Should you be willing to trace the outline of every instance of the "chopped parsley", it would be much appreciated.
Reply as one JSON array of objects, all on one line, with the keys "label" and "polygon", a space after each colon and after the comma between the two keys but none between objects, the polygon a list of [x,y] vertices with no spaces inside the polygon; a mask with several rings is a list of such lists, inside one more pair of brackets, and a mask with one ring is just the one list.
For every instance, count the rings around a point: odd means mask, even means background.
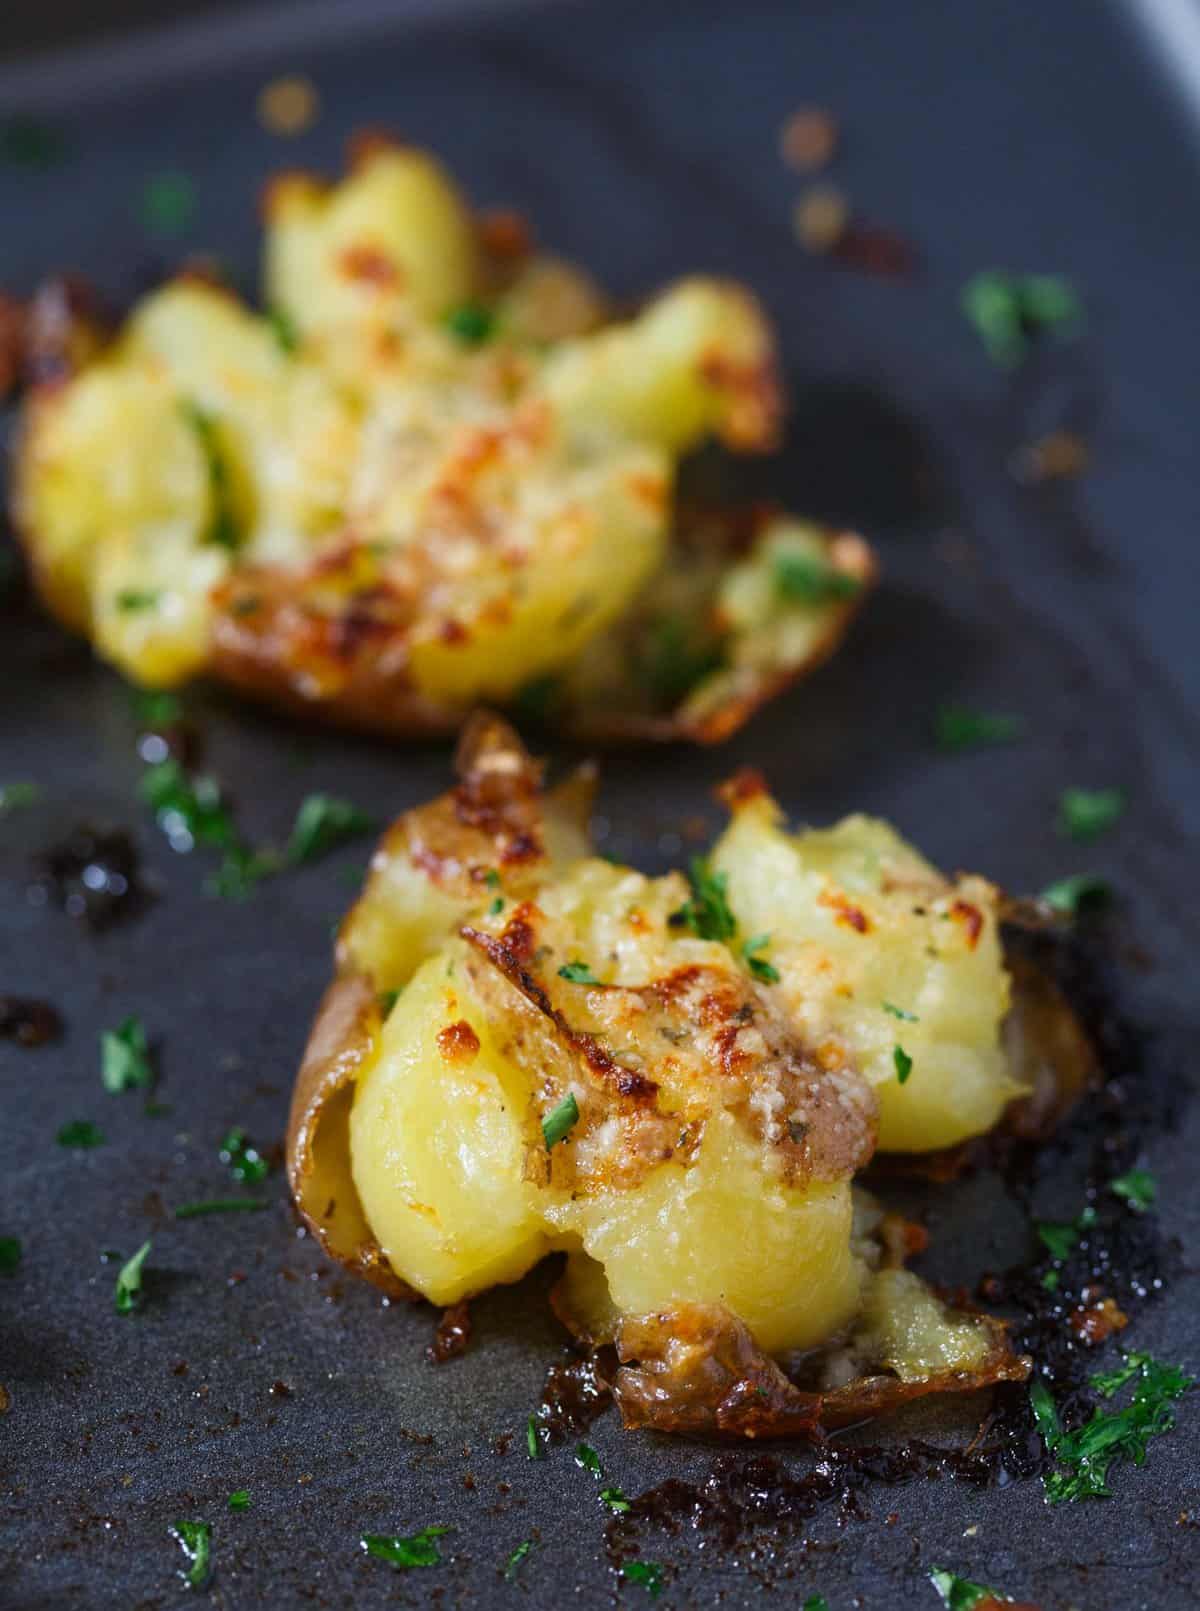
[{"label": "chopped parsley", "polygon": [[1040,900],[1057,912],[1073,915],[1087,907],[1101,906],[1111,899],[1111,886],[1100,876],[1088,874],[1079,874],[1066,877],[1047,886],[1040,895]]},{"label": "chopped parsley", "polygon": [[251,1212],[264,1209],[269,1206],[265,1199],[242,1197],[237,1198],[200,1200],[176,1206],[172,1211],[174,1219],[181,1220],[230,1212]]},{"label": "chopped parsley", "polygon": [[115,597],[116,607],[123,612],[132,612],[155,608],[162,596],[158,590],[146,590],[126,589],[118,592]]},{"label": "chopped parsley", "polygon": [[913,1058],[897,1043],[893,1049],[893,1062],[898,1083],[902,1085],[906,1083],[912,1071],[913,1065]]},{"label": "chopped parsley", "polygon": [[722,872],[713,872],[705,858],[697,856],[691,858],[689,869],[692,896],[670,919],[671,923],[687,926],[700,938],[723,942],[731,941],[736,934],[737,924],[726,897],[727,875]]},{"label": "chopped parsley", "polygon": [[116,1029],[102,1032],[100,1038],[102,1084],[109,1093],[117,1094],[133,1088],[147,1089],[154,1084],[154,1071],[150,1060],[148,1041],[144,1025],[137,1017],[128,1016]]},{"label": "chopped parsley", "polygon": [[313,860],[339,845],[369,830],[373,824],[367,816],[347,801],[322,793],[315,793],[305,798],[299,808],[286,851],[286,860],[293,865]]},{"label": "chopped parsley", "polygon": [[807,1597],[801,1611],[829,1611],[828,1603],[823,1595],[818,1594]]},{"label": "chopped parsley", "polygon": [[19,1239],[11,1236],[2,1236],[0,1240],[0,1274],[12,1275],[18,1267],[22,1256],[22,1245]]},{"label": "chopped parsley", "polygon": [[169,692],[155,691],[145,692],[139,691],[135,698],[135,718],[143,729],[154,732],[177,724],[184,718],[184,708],[179,697]]},{"label": "chopped parsley", "polygon": [[0,813],[5,813],[12,810],[30,806],[40,799],[42,791],[37,784],[26,781],[20,781],[5,785],[0,785]]},{"label": "chopped parsley", "polygon": [[148,182],[143,190],[141,211],[143,224],[147,231],[160,235],[176,235],[185,231],[192,221],[195,209],[194,187],[188,176],[175,172],[160,174]]},{"label": "chopped parsley", "polygon": [[861,590],[862,583],[859,578],[835,568],[819,557],[797,553],[776,554],[773,567],[773,580],[777,593],[786,601],[816,606],[853,597]]},{"label": "chopped parsley", "polygon": [[531,1552],[533,1547],[532,1541],[526,1539],[516,1547],[508,1558],[503,1573],[505,1581],[510,1582],[514,1581],[521,1565]]},{"label": "chopped parsley", "polygon": [[415,1534],[407,1536],[385,1535],[362,1535],[360,1545],[370,1557],[386,1561],[398,1570],[434,1566],[442,1563],[438,1540],[452,1529],[444,1526],[430,1526]]},{"label": "chopped parsley", "polygon": [[598,985],[601,981],[595,976],[588,964],[577,959],[568,962],[557,970],[558,976],[573,984]]},{"label": "chopped parsley", "polygon": [[232,551],[239,547],[239,534],[234,514],[232,488],[227,464],[221,449],[218,423],[210,413],[194,402],[188,401],[181,405],[185,417],[195,432],[206,464],[211,506],[211,517],[205,541]]},{"label": "chopped parsley", "polygon": [[141,780],[141,792],[174,849],[180,852],[190,850],[197,843],[221,848],[232,848],[237,841],[233,820],[216,779],[205,775],[191,776],[177,758],[170,757],[148,767]]},{"label": "chopped parsley", "polygon": [[996,270],[975,274],[962,291],[962,309],[979,336],[993,362],[1006,369],[1018,366],[1027,356],[1034,341],[1043,331],[1072,336],[1082,323],[1082,306],[1073,286],[1063,277],[1049,274],[1013,275]]},{"label": "chopped parsley", "polygon": [[742,946],[742,956],[752,976],[761,983],[779,983],[780,974],[777,968],[766,959],[757,954],[766,948],[771,942],[771,933],[761,933],[746,940]]},{"label": "chopped parsley", "polygon": [[577,1464],[598,1478],[603,1474],[598,1454],[593,1447],[581,1441],[576,1447],[574,1458]]},{"label": "chopped parsley", "polygon": [[383,1020],[387,1019],[402,993],[400,989],[395,988],[381,992],[377,998],[380,1013]]},{"label": "chopped parsley", "polygon": [[555,1144],[564,1139],[579,1119],[579,1111],[576,1099],[573,1093],[568,1093],[542,1121],[542,1129],[547,1151],[551,1150]]},{"label": "chopped parsley", "polygon": [[1035,1221],[1034,1226],[1037,1235],[1054,1259],[1061,1262],[1068,1258],[1078,1243],[1081,1232],[1091,1227],[1096,1221],[1096,1210],[1089,1205],[1085,1207],[1077,1219],[1071,1222]]},{"label": "chopped parsley", "polygon": [[151,1240],[147,1239],[128,1261],[122,1265],[116,1280],[114,1294],[115,1309],[118,1314],[128,1315],[140,1307],[143,1296],[143,1267],[152,1245]]},{"label": "chopped parsley", "polygon": [[670,707],[676,704],[706,677],[723,666],[724,653],[720,643],[697,635],[696,625],[678,613],[657,620],[649,627],[644,647],[635,659],[635,675],[659,705]]},{"label": "chopped parsley", "polygon": [[56,1137],[57,1143],[64,1148],[90,1149],[105,1144],[105,1136],[96,1124],[89,1120],[76,1120],[67,1123],[60,1127]]},{"label": "chopped parsley", "polygon": [[888,1001],[883,1001],[882,1010],[891,1016],[903,1022],[914,1023],[920,1021],[918,1016]]},{"label": "chopped parsley", "polygon": [[1062,792],[1059,802],[1059,830],[1072,839],[1084,841],[1096,838],[1116,823],[1124,812],[1126,803],[1124,793],[1118,789],[1089,790],[1078,788],[1068,788]]},{"label": "chopped parsley", "polygon": [[227,1164],[234,1179],[243,1184],[259,1184],[270,1174],[270,1163],[249,1140],[243,1128],[236,1126],[230,1129],[220,1144],[219,1155],[222,1162]]},{"label": "chopped parsley", "polygon": [[1153,1363],[1151,1356],[1143,1352],[1131,1352],[1125,1356],[1124,1363],[1113,1371],[1097,1373],[1090,1378],[1091,1384],[1104,1399],[1111,1399],[1117,1391],[1138,1374],[1143,1364]]},{"label": "chopped parsley", "polygon": [[1017,715],[976,712],[956,704],[945,704],[938,711],[935,722],[935,737],[938,748],[949,753],[957,753],[973,748],[1014,742],[1025,734],[1025,721]]},{"label": "chopped parsley", "polygon": [[601,1489],[599,1497],[612,1511],[618,1513],[627,1513],[630,1509],[630,1503],[620,1488],[615,1486],[611,1486]]},{"label": "chopped parsley", "polygon": [[502,912],[505,903],[503,898],[495,895],[488,905],[487,912],[489,916],[494,916],[498,915]]},{"label": "chopped parsley", "polygon": [[628,1561],[623,1564],[620,1570],[622,1577],[628,1581],[643,1586],[651,1598],[658,1598],[664,1587],[662,1568],[657,1564],[641,1561]]},{"label": "chopped parsley", "polygon": [[1154,1204],[1157,1194],[1157,1183],[1154,1176],[1147,1170],[1135,1168],[1110,1181],[1110,1190],[1126,1201],[1131,1209],[1138,1213],[1143,1213]]},{"label": "chopped parsley", "polygon": [[451,308],[444,316],[445,327],[465,346],[473,347],[484,344],[493,333],[495,321],[492,312],[481,303],[468,301]]},{"label": "chopped parsley", "polygon": [[941,1568],[935,1568],[929,1574],[930,1580],[948,1611],[969,1611],[984,1601],[1006,1599],[998,1591],[967,1579]]},{"label": "chopped parsley", "polygon": [[280,349],[285,353],[290,355],[296,352],[301,344],[295,321],[290,313],[283,306],[273,305],[266,310],[265,317]]},{"label": "chopped parsley", "polygon": [[251,1503],[249,1490],[244,1489],[231,1492],[227,1501],[228,1509],[233,1512],[241,1512],[247,1510]]},{"label": "chopped parsley", "polygon": [[1101,1375],[1097,1390],[1107,1399],[1132,1380],[1135,1384],[1131,1401],[1120,1410],[1094,1409],[1091,1418],[1075,1431],[1063,1431],[1055,1403],[1044,1382],[1036,1378],[1029,1391],[1036,1425],[1058,1468],[1043,1478],[1047,1503],[1059,1503],[1093,1497],[1110,1497],[1108,1478],[1112,1466],[1126,1459],[1136,1465],[1144,1464],[1150,1439],[1171,1430],[1177,1417],[1171,1403],[1196,1384],[1179,1367],[1161,1364],[1147,1354],[1129,1355],[1127,1362],[1135,1368]]},{"label": "chopped parsley", "polygon": [[1059,1271],[1055,1269],[1051,1269],[1042,1276],[1040,1285],[1047,1291],[1053,1293],[1059,1291],[1061,1277]]},{"label": "chopped parsley", "polygon": [[530,1414],[527,1422],[526,1435],[526,1443],[528,1455],[531,1460],[539,1460],[542,1456],[541,1445],[538,1433],[537,1420],[535,1414]]},{"label": "chopped parsley", "polygon": [[207,1584],[211,1569],[211,1524],[203,1521],[177,1520],[169,1529],[169,1533],[180,1545],[189,1564],[186,1570],[181,1570],[180,1575],[191,1589],[201,1589]]}]

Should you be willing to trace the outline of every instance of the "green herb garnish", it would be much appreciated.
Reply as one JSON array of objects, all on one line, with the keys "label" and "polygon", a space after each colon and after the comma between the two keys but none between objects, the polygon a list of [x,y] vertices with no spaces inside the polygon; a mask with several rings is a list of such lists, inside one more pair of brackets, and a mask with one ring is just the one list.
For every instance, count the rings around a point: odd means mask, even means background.
[{"label": "green herb garnish", "polygon": [[0,786],[0,815],[15,809],[27,807],[37,802],[41,797],[42,790],[37,784],[26,781],[20,781]]},{"label": "green herb garnish", "polygon": [[884,1001],[882,1005],[882,1011],[903,1022],[914,1023],[920,1021],[918,1016],[890,1002]]},{"label": "green herb garnish", "polygon": [[595,976],[588,964],[580,960],[575,959],[568,962],[557,970],[558,976],[573,984],[598,985],[602,982]]},{"label": "green herb garnish", "polygon": [[502,897],[496,896],[489,903],[487,910],[488,916],[494,916],[498,915],[502,912],[505,903]]},{"label": "green herb garnish", "polygon": [[141,1305],[143,1294],[142,1271],[152,1244],[148,1238],[129,1260],[121,1267],[115,1283],[114,1300],[117,1313],[123,1315],[131,1313]]},{"label": "green herb garnish", "polygon": [[194,186],[188,176],[178,173],[165,173],[150,180],[144,188],[142,199],[142,222],[149,232],[162,235],[175,235],[183,232],[191,223],[195,210]]},{"label": "green herb garnish", "polygon": [[236,839],[232,817],[216,780],[208,776],[191,776],[178,760],[172,757],[149,766],[141,779],[141,792],[176,850],[186,850],[196,843],[223,848],[234,846]]},{"label": "green herb garnish", "polygon": [[119,591],[114,598],[117,608],[124,612],[133,612],[156,607],[162,594],[157,590],[147,591],[129,589]]},{"label": "green herb garnish", "polygon": [[898,1083],[902,1085],[906,1083],[912,1071],[913,1065],[913,1060],[900,1045],[896,1044],[893,1049],[893,1062]]},{"label": "green herb garnish", "polygon": [[301,344],[295,321],[290,313],[280,305],[273,305],[266,310],[265,315],[267,321],[278,345],[283,352],[290,355],[296,352]]},{"label": "green herb garnish", "polygon": [[521,1565],[530,1553],[533,1546],[531,1540],[525,1540],[517,1546],[509,1557],[504,1569],[504,1580],[510,1582],[514,1581]]},{"label": "green herb garnish", "polygon": [[221,448],[219,426],[213,415],[194,402],[186,401],[181,406],[184,416],[195,432],[206,464],[211,505],[211,515],[206,541],[234,552],[239,545],[239,535],[233,507],[233,491],[226,460]]},{"label": "green herb garnish", "polygon": [[1176,1422],[1172,1402],[1195,1384],[1180,1368],[1161,1364],[1146,1354],[1128,1356],[1134,1369],[1101,1376],[1099,1390],[1108,1399],[1131,1380],[1136,1381],[1131,1401],[1121,1410],[1094,1409],[1091,1418],[1075,1431],[1064,1431],[1051,1395],[1040,1378],[1031,1385],[1031,1406],[1046,1448],[1059,1468],[1043,1477],[1048,1504],[1110,1495],[1107,1478],[1113,1465],[1125,1459],[1138,1466],[1145,1462],[1149,1440],[1170,1430]]},{"label": "green herb garnish", "polygon": [[220,1143],[219,1156],[222,1162],[227,1164],[234,1179],[243,1184],[258,1184],[266,1178],[270,1171],[270,1163],[249,1140],[244,1129],[240,1127],[232,1127]]},{"label": "green herb garnish", "polygon": [[771,939],[770,933],[763,933],[746,940],[742,946],[742,956],[752,976],[761,983],[779,983],[780,974],[777,968],[767,960],[756,954],[769,946]]},{"label": "green herb garnish", "polygon": [[602,1471],[599,1457],[595,1449],[586,1443],[580,1442],[576,1447],[574,1458],[577,1464],[598,1478],[602,1475]]},{"label": "green herb garnish", "polygon": [[1111,886],[1098,875],[1080,874],[1066,877],[1046,887],[1038,898],[1055,911],[1073,915],[1086,907],[1102,905],[1111,899]]},{"label": "green herb garnish", "polygon": [[493,312],[478,302],[464,302],[449,310],[444,317],[446,327],[463,345],[472,347],[481,345],[487,341],[493,332],[495,322]]},{"label": "green herb garnish", "polygon": [[627,1513],[631,1508],[630,1503],[620,1488],[615,1486],[610,1486],[601,1490],[599,1497],[610,1509],[617,1513]]},{"label": "green herb garnish", "polygon": [[402,992],[399,988],[382,991],[377,998],[380,1012],[382,1019],[386,1021]]},{"label": "green herb garnish", "polygon": [[1072,1223],[1048,1222],[1040,1221],[1035,1223],[1035,1230],[1039,1238],[1055,1260],[1065,1261],[1074,1249],[1079,1239],[1079,1229]]},{"label": "green herb garnish", "polygon": [[101,1032],[100,1041],[102,1082],[108,1092],[116,1094],[135,1088],[147,1089],[154,1083],[154,1072],[149,1056],[149,1048],[145,1028],[138,1018],[130,1015],[114,1030]]},{"label": "green herb garnish", "polygon": [[1135,1212],[1140,1213],[1144,1212],[1153,1205],[1157,1196],[1157,1183],[1154,1176],[1147,1170],[1136,1168],[1110,1181],[1110,1191],[1124,1199]]},{"label": "green herb garnish", "polygon": [[976,712],[956,704],[945,704],[938,710],[935,725],[935,738],[939,748],[950,753],[957,753],[971,748],[1015,742],[1025,734],[1025,723],[1021,717],[1014,715]]},{"label": "green herb garnish", "polygon": [[1125,809],[1125,796],[1120,789],[1089,790],[1078,788],[1068,788],[1061,794],[1059,804],[1059,827],[1061,832],[1074,839],[1084,841],[1096,838],[1118,821]]},{"label": "green herb garnish", "polygon": [[231,1212],[250,1212],[262,1210],[269,1206],[265,1199],[241,1197],[236,1198],[200,1200],[176,1206],[172,1212],[175,1219],[180,1220]]},{"label": "green herb garnish", "polygon": [[576,1099],[573,1093],[568,1093],[542,1121],[542,1128],[547,1151],[551,1150],[555,1144],[564,1139],[579,1119],[579,1111]]},{"label": "green herb garnish", "polygon": [[678,703],[701,681],[724,664],[724,652],[720,643],[697,634],[697,626],[680,614],[662,617],[649,626],[643,650],[635,659],[635,676],[660,706],[671,707]]},{"label": "green herb garnish", "polygon": [[1070,282],[1057,275],[1012,275],[995,270],[975,275],[962,290],[962,307],[993,361],[1003,367],[1015,367],[1029,354],[1032,340],[1045,331],[1072,336],[1082,323],[1082,305]]},{"label": "green herb garnish", "polygon": [[992,1600],[1001,1601],[1007,1598],[993,1589],[961,1577],[944,1569],[936,1568],[929,1573],[930,1581],[940,1596],[947,1611],[970,1611],[982,1601]]},{"label": "green herb garnish", "polygon": [[174,694],[159,691],[139,692],[135,695],[135,718],[145,731],[160,731],[178,724],[185,717],[182,701]]},{"label": "green herb garnish", "polygon": [[1124,1363],[1111,1372],[1096,1373],[1090,1379],[1090,1383],[1103,1398],[1109,1399],[1139,1372],[1143,1364],[1153,1364],[1152,1357],[1145,1352],[1131,1352],[1125,1356]]},{"label": "green herb garnish", "polygon": [[169,1529],[169,1534],[177,1540],[190,1564],[186,1570],[181,1570],[180,1574],[190,1588],[199,1589],[204,1587],[210,1574],[211,1548],[211,1524],[201,1521],[178,1520]]},{"label": "green herb garnish", "polygon": [[1051,1269],[1042,1276],[1040,1284],[1048,1292],[1055,1293],[1059,1290],[1060,1282],[1060,1275],[1059,1271],[1055,1269]]},{"label": "green herb garnish", "polygon": [[828,1603],[823,1595],[818,1594],[807,1597],[801,1611],[829,1611]]},{"label": "green herb garnish", "polygon": [[685,925],[701,938],[723,942],[731,941],[736,934],[737,924],[726,898],[727,875],[722,872],[712,872],[706,858],[695,856],[690,860],[689,875],[693,895],[670,919],[671,923]]},{"label": "green herb garnish", "polygon": [[628,1561],[619,1569],[623,1578],[644,1587],[651,1598],[657,1598],[662,1592],[664,1585],[661,1567],[657,1564],[640,1561]]},{"label": "green herb garnish", "polygon": [[530,1414],[527,1422],[526,1439],[528,1456],[532,1460],[539,1460],[542,1456],[541,1445],[538,1434],[536,1415]]},{"label": "green herb garnish", "polygon": [[853,597],[861,590],[862,584],[859,578],[837,569],[818,557],[796,553],[776,554],[773,566],[774,585],[780,596],[788,601],[816,606]]},{"label": "green herb garnish", "polygon": [[369,830],[372,825],[369,818],[349,802],[326,794],[316,793],[305,798],[300,807],[287,845],[286,858],[293,865],[313,860],[344,842]]},{"label": "green herb garnish", "polygon": [[386,1561],[398,1569],[435,1566],[441,1563],[438,1540],[452,1529],[444,1526],[430,1526],[415,1534],[407,1536],[385,1535],[362,1535],[360,1545],[370,1557]]},{"label": "green herb garnish", "polygon": [[97,1125],[89,1120],[76,1120],[67,1123],[60,1127],[56,1137],[57,1143],[66,1148],[90,1149],[104,1144],[106,1139]]},{"label": "green herb garnish", "polygon": [[241,1512],[247,1510],[250,1506],[250,1494],[248,1490],[242,1489],[231,1492],[227,1501],[228,1509],[233,1512]]},{"label": "green herb garnish", "polygon": [[0,1240],[0,1274],[10,1275],[14,1273],[19,1266],[22,1254],[22,1245],[19,1239],[11,1236],[2,1236]]}]

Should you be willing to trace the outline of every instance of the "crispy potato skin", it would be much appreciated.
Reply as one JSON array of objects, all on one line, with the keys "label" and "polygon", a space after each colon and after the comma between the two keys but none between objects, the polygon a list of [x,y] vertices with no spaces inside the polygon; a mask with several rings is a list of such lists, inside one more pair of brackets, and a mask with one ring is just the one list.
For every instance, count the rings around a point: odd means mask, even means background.
[{"label": "crispy potato skin", "polygon": [[[788,836],[760,781],[744,774],[725,789],[735,821],[710,862],[740,923],[725,941],[702,937],[680,918],[690,891],[678,873],[652,878],[589,856],[585,825],[593,778],[585,774],[550,792],[513,732],[499,718],[477,717],[464,734],[455,789],[397,820],[381,840],[363,894],[340,929],[337,980],[320,1012],[293,1106],[288,1165],[300,1209],[333,1255],[376,1279],[381,1266],[434,1302],[453,1305],[497,1282],[515,1281],[551,1249],[569,1255],[554,1307],[582,1341],[616,1344],[622,1360],[615,1391],[626,1425],[731,1436],[809,1436],[931,1392],[965,1391],[1029,1374],[996,1320],[943,1302],[902,1263],[926,1238],[850,1188],[875,1151],[892,1035],[909,1034],[915,1069],[931,1086],[902,1118],[907,1146],[933,1145],[966,1109],[944,1085],[960,1068],[971,1085],[995,1049],[1003,1097],[972,1109],[975,1135],[993,1123],[1016,1085],[1000,1047],[1009,986],[997,935],[998,897],[981,879],[948,882],[884,824],[851,818],[832,829]],[[1033,1004],[1009,1040],[1022,1073],[1065,1054],[1073,1080],[1081,1054],[1052,997],[1023,978],[1021,996]],[[785,890],[790,919],[751,954],[770,965],[755,976],[742,949],[759,887]],[[906,986],[905,1018],[877,1024],[877,971]],[[931,923],[946,964],[927,955]],[[385,1022],[378,997],[399,991]]]},{"label": "crispy potato skin", "polygon": [[[475,218],[445,172],[428,156],[375,135],[355,142],[347,178],[332,186],[300,173],[280,176],[265,197],[267,319],[212,282],[187,274],[143,301],[107,348],[71,347],[71,365],[31,391],[19,440],[14,515],[38,590],[52,610],[137,683],[164,688],[207,674],[287,711],[386,734],[453,733],[480,700],[524,709],[536,695],[548,720],[587,736],[717,742],[833,650],[872,581],[875,565],[861,538],[781,523],[748,552],[728,522],[697,587],[693,547],[672,506],[678,457],[711,437],[742,453],[773,445],[782,407],[772,332],[754,299],[739,285],[699,276],[678,282],[629,319],[615,320],[598,290],[572,265],[534,255],[519,222]],[[798,543],[850,591],[788,599],[773,582],[778,553]],[[662,635],[683,632],[709,645],[664,678],[656,665]],[[686,619],[662,616],[654,604],[678,581],[686,583]],[[631,686],[613,686],[613,662],[638,669]]]}]

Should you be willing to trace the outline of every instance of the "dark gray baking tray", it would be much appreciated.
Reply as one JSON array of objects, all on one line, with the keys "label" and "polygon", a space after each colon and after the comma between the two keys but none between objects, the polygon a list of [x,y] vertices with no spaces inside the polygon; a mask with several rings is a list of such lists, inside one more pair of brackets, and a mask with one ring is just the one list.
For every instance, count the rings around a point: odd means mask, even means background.
[{"label": "dark gray baking tray", "polygon": [[[42,175],[0,169],[0,283],[23,291],[49,266],[75,266],[120,299],[176,249],[211,247],[246,277],[256,265],[255,193],[277,165],[334,165],[347,132],[382,123],[442,152],[478,199],[524,207],[545,240],[581,258],[624,294],[697,266],[746,277],[778,318],[797,406],[788,448],[748,480],[815,513],[858,522],[882,550],[885,582],[838,660],[718,753],[650,752],[608,761],[601,804],[611,847],[653,869],[677,857],[680,825],[737,764],[763,765],[792,813],[820,822],[854,807],[887,814],[945,865],[979,867],[1018,890],[1088,866],[1110,875],[1147,962],[1126,966],[1128,1003],[1157,1029],[1157,1065],[1184,1086],[1197,1045],[1195,837],[1200,809],[1196,634],[1200,461],[1195,450],[1200,169],[1192,109],[1132,8],[1069,0],[1047,5],[615,2],[419,21],[373,6],[266,13],[42,67],[0,73],[3,110],[54,114],[71,141],[68,161]],[[530,1464],[522,1429],[563,1339],[545,1308],[543,1275],[480,1301],[469,1355],[437,1370],[422,1358],[433,1320],[340,1278],[297,1233],[277,1175],[266,1214],[172,1223],[161,1206],[226,1190],[216,1142],[233,1122],[264,1142],[281,1135],[291,1079],[362,847],[274,882],[237,908],[204,896],[202,858],[174,856],[144,816],[128,690],[22,603],[1,618],[0,781],[37,780],[43,805],[0,821],[1,990],[50,997],[67,1015],[66,1039],[31,1053],[0,1042],[4,1089],[0,1229],[26,1244],[20,1273],[0,1280],[3,1483],[0,1601],[7,1609],[171,1606],[184,1594],[167,1526],[180,1515],[214,1522],[212,1604],[224,1607],[642,1603],[609,1569],[595,1484],[563,1447]],[[935,1606],[925,1573],[939,1563],[1053,1608],[1197,1605],[1195,1406],[1185,1400],[1178,1432],[1155,1443],[1143,1471],[1122,1470],[1112,1501],[1047,1509],[1037,1481],[977,1492],[944,1480],[876,1492],[857,1522],[823,1510],[805,1531],[728,1548],[645,1529],[640,1553],[669,1569],[664,1605],[717,1605]],[[211,695],[194,697],[212,767],[237,794],[246,829],[262,839],[284,832],[300,796],[319,787],[349,796],[382,819],[446,786],[447,748],[394,747],[290,727]],[[919,276],[887,282],[802,255],[788,225],[798,184],[776,157],[777,129],[792,108],[813,100],[833,109],[845,133],[836,176],[871,221],[899,230],[920,248]],[[963,279],[988,266],[1067,272],[1087,299],[1087,336],[1037,388],[992,369],[957,306]],[[130,826],[163,893],[139,920],[97,938],[25,897],[27,853],[78,819]],[[1025,1217],[988,1173],[916,1199],[935,1237],[925,1268],[966,1282],[1026,1251]],[[1076,485],[1018,486],[1005,465],[1062,384],[1089,415],[1094,465]],[[161,1040],[163,1118],[100,1088],[96,1034],[135,1012]],[[610,1415],[591,1434],[611,1479],[633,1495],[673,1474],[702,1480],[714,1450],[622,1434]],[[946,697],[1028,718],[1022,745],[947,758],[929,743],[931,713]],[[1195,1235],[1195,1108],[1149,1148],[1168,1230]],[[255,124],[255,89],[282,70],[308,72],[321,87],[325,114],[310,134],[284,145]],[[145,178],[174,168],[196,181],[196,227],[166,252],[140,238],[136,200]],[[1129,812],[1107,839],[1084,851],[1055,834],[1055,800],[1066,784],[1126,788]],[[1196,1370],[1195,1286],[1185,1274],[1126,1336]],[[401,1575],[358,1551],[360,1532],[412,1530],[446,1523],[443,1567]],[[128,1251],[155,1236],[147,1308],[116,1317],[105,1247]],[[1073,1213],[1077,1160],[1052,1156],[1034,1190],[1040,1213]],[[962,1444],[976,1428],[978,1405],[910,1415],[904,1427]],[[90,1116],[109,1145],[80,1155],[54,1145],[60,1123]],[[501,1580],[502,1563],[523,1538],[537,1540],[516,1585]],[[244,1486],[253,1508],[230,1516],[225,1497]]]}]

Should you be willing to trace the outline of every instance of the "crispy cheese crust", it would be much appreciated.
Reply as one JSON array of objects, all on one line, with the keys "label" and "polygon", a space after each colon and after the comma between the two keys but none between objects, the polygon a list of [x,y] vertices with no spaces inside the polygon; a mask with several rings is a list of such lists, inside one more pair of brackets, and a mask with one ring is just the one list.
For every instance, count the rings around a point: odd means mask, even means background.
[{"label": "crispy cheese crust", "polygon": [[732,282],[686,278],[620,321],[580,270],[534,254],[518,229],[477,218],[433,158],[375,137],[356,144],[350,174],[336,186],[292,174],[274,181],[265,199],[267,316],[250,311],[230,291],[189,274],[144,299],[109,346],[29,393],[20,438],[13,514],[46,604],[136,682],[162,688],[208,673],[260,699],[345,724],[397,734],[455,731],[478,700],[511,705],[581,731],[714,741],[835,648],[875,572],[863,541],[769,512],[695,520],[675,513],[675,468],[682,454],[714,437],[735,452],[759,452],[775,441],[780,411],[773,337],[753,296]]},{"label": "crispy cheese crust", "polygon": [[[337,942],[339,977],[322,1009],[293,1103],[288,1162],[296,1199],[334,1254],[375,1280],[381,1268],[435,1303],[450,1304],[523,1274],[549,1250],[569,1255],[555,1307],[580,1338],[616,1343],[623,1362],[616,1393],[627,1423],[753,1436],[836,1423],[916,1396],[1024,1376],[996,1321],[949,1307],[899,1264],[900,1235],[852,1183],[880,1145],[930,1151],[987,1129],[1023,1089],[1003,1049],[1006,1026],[1022,1072],[1064,1041],[1057,1023],[1044,1034],[1047,998],[1013,1038],[1007,966],[996,933],[999,894],[981,879],[946,880],[883,824],[852,817],[833,829],[789,834],[761,786],[742,779],[727,792],[736,814],[707,864],[717,921],[696,917],[702,893],[676,872],[653,878],[590,855],[585,828],[593,779],[580,775],[551,792],[509,728],[483,717],[467,730],[454,791],[400,818],[386,834]],[[760,886],[787,890],[771,931],[750,930]],[[881,1051],[881,1011],[888,1036],[908,1035],[913,1066],[903,1079]],[[911,986],[901,1020],[881,1010],[881,979]],[[806,1380],[783,1368],[803,1353]],[[978,922],[953,913],[969,897]],[[928,956],[932,923],[943,954]]]}]

